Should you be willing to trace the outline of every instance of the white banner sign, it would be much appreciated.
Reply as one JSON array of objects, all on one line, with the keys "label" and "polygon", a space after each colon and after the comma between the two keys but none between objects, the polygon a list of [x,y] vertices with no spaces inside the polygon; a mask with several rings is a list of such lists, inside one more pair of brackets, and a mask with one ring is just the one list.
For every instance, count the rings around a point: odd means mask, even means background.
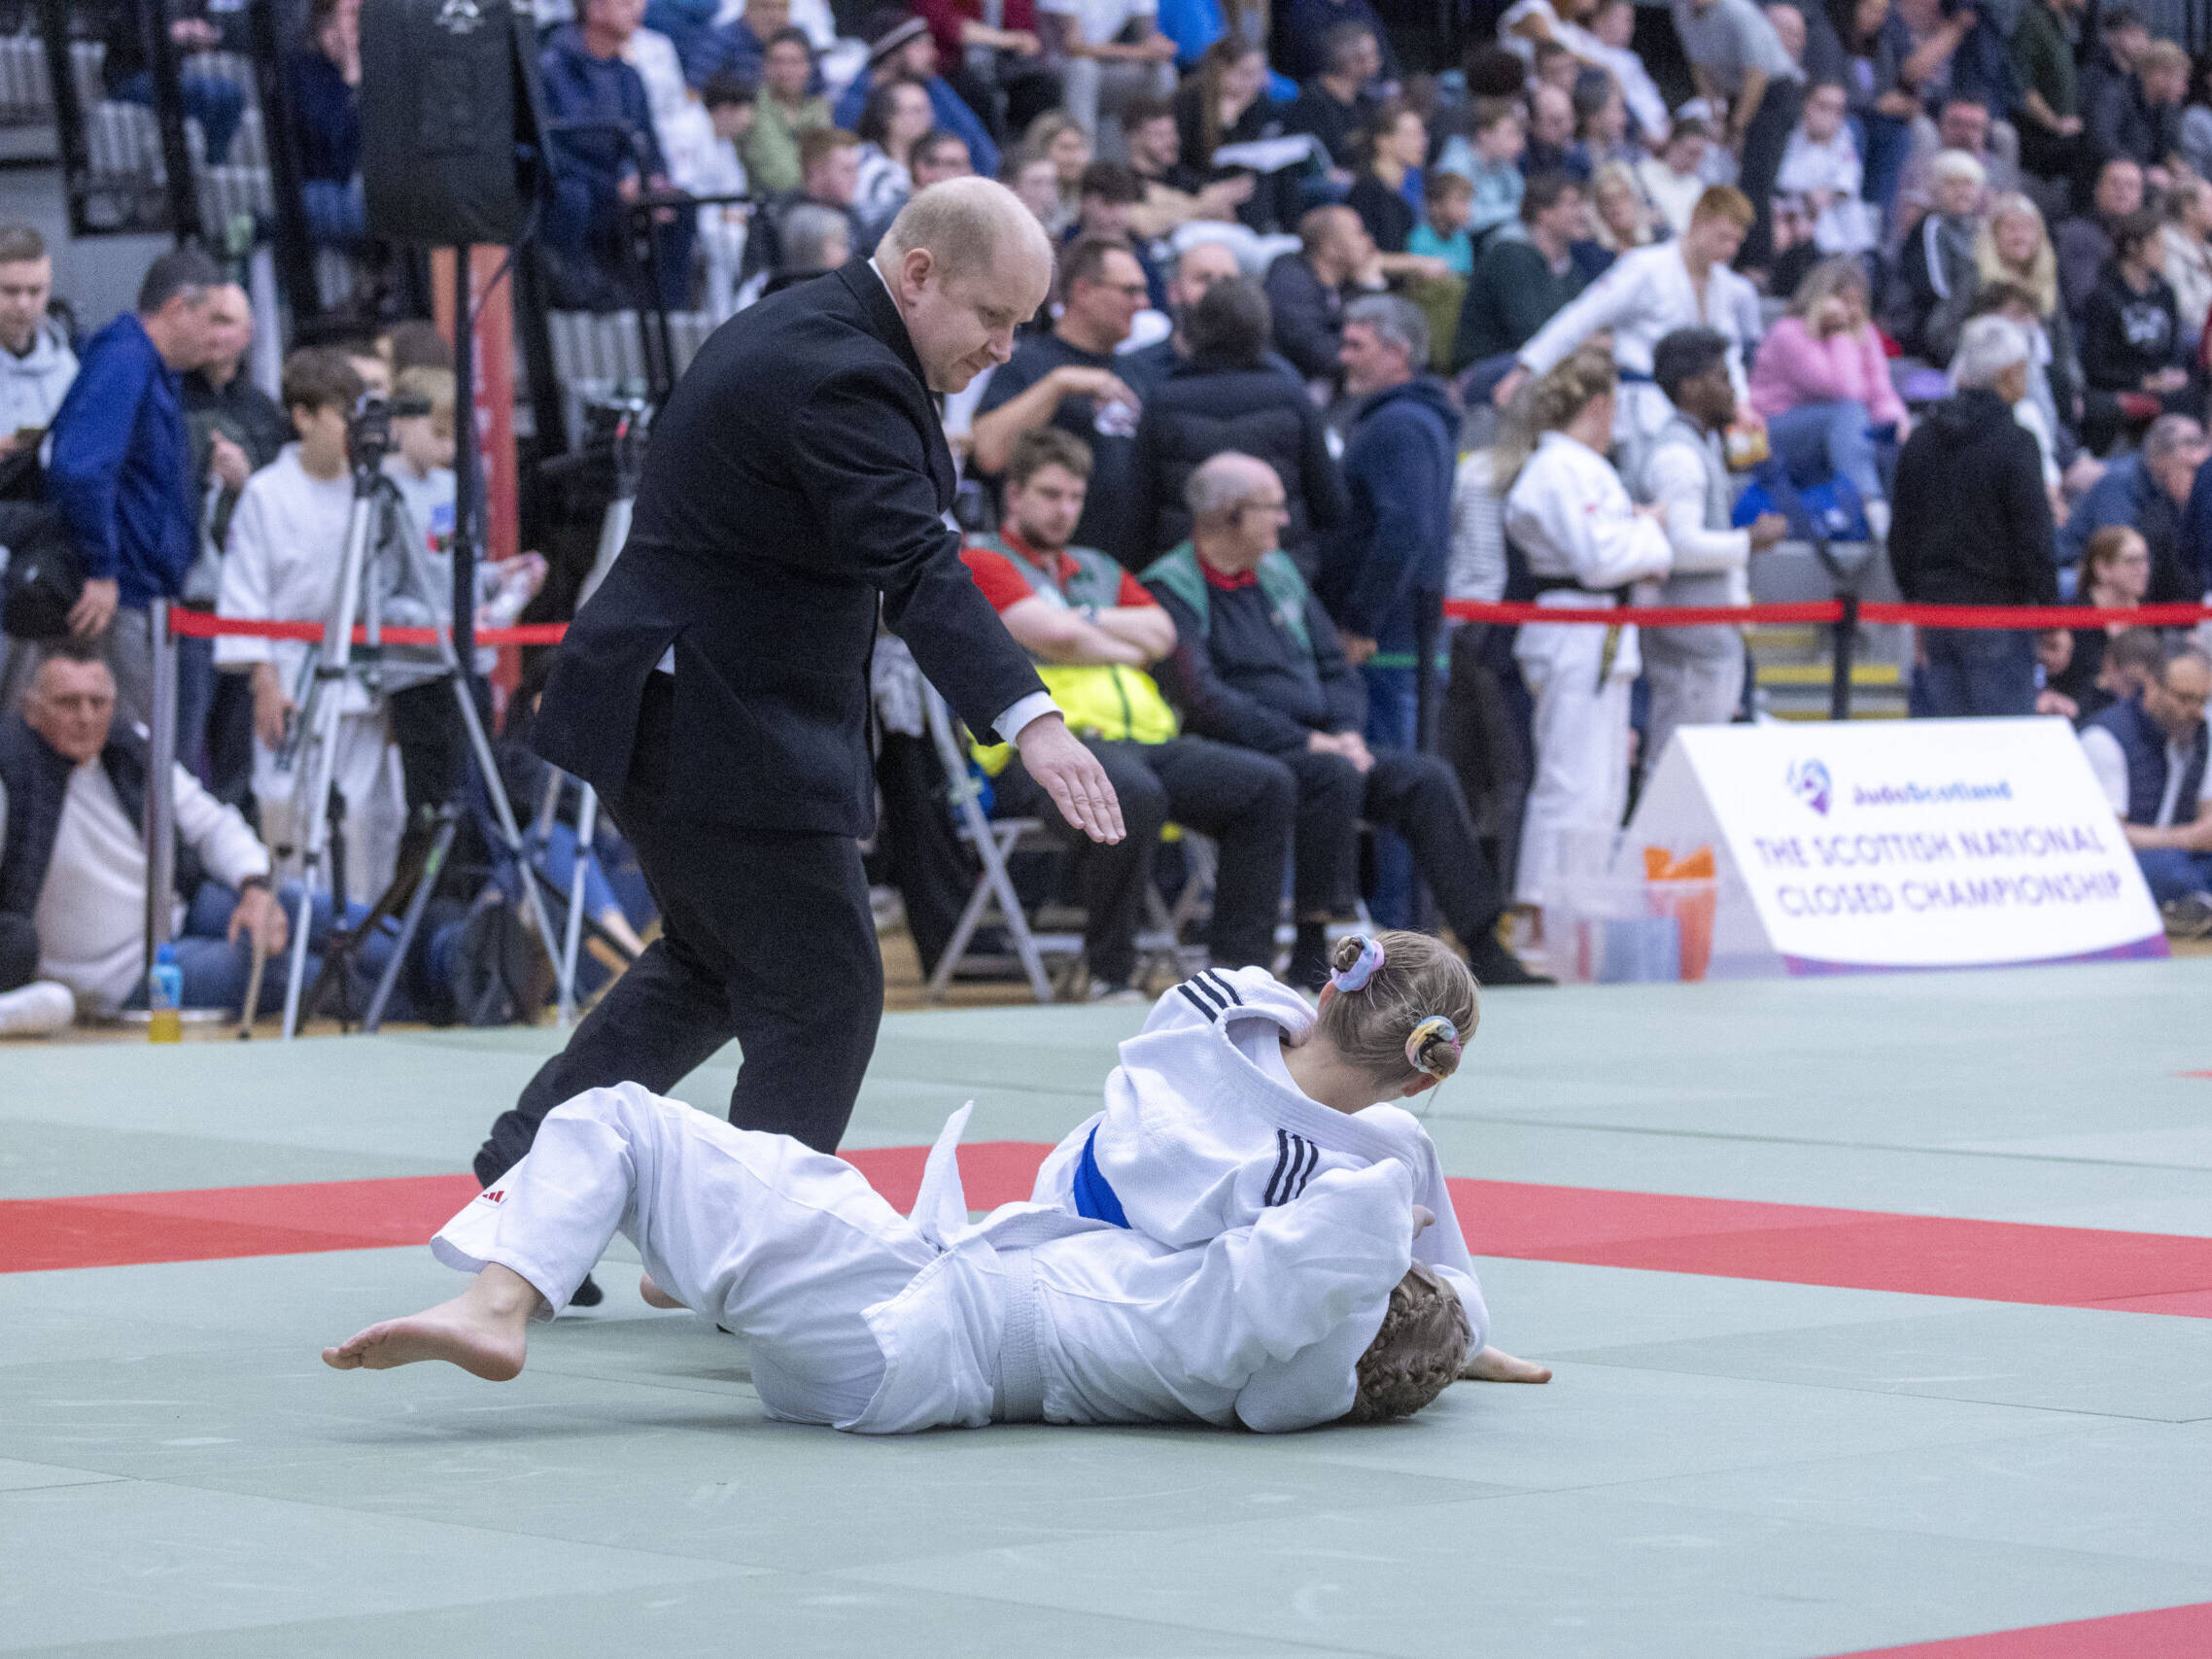
[{"label": "white banner sign", "polygon": [[1642,846],[1714,846],[1722,880],[1714,971],[1801,973],[2012,964],[2167,954],[2160,920],[2116,817],[2062,719],[1736,724],[1680,729],[1641,800],[1623,852],[1635,859]]}]

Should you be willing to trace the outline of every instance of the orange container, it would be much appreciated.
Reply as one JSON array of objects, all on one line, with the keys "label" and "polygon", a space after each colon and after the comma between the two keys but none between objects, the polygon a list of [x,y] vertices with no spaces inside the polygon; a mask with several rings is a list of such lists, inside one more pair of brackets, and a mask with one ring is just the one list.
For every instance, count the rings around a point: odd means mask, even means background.
[{"label": "orange container", "polygon": [[1703,981],[1710,966],[1717,897],[1716,867],[1711,847],[1700,847],[1676,859],[1666,847],[1646,846],[1642,850],[1646,886],[1646,904],[1652,915],[1671,915],[1677,919],[1680,942],[1680,980]]},{"label": "orange container", "polygon": [[1713,880],[1670,880],[1648,882],[1644,889],[1646,908],[1651,915],[1675,916],[1679,932],[1679,980],[1686,982],[1703,981],[1711,963],[1717,900],[1717,883]]}]

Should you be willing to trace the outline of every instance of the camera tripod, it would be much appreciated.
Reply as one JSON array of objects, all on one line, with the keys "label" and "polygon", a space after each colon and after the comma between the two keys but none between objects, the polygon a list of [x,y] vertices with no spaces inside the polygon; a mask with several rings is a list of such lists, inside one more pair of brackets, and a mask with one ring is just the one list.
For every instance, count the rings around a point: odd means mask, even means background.
[{"label": "camera tripod", "polygon": [[[550,962],[563,959],[530,868],[527,851],[456,647],[397,486],[381,469],[390,446],[389,407],[381,399],[363,398],[351,424],[349,446],[354,491],[347,527],[335,607],[302,670],[295,746],[278,759],[280,771],[303,765],[304,787],[295,795],[305,826],[298,906],[292,936],[282,1035],[295,1036],[301,1017],[312,904],[317,885],[331,896],[334,914],[343,916],[343,896],[332,880],[330,815],[347,684],[360,685],[373,697],[385,689],[383,556],[397,546],[404,589],[421,597],[433,636],[434,669],[407,675],[414,684],[442,680],[451,687],[467,741],[467,757],[491,805],[501,844],[522,873],[523,903]],[[377,1029],[459,827],[460,809],[448,801],[437,815],[427,847],[410,859],[361,924],[334,933],[324,975],[336,965],[341,978],[354,948],[398,909],[403,891],[405,908],[395,948],[364,1015],[363,1030]],[[352,640],[357,621],[365,632],[359,655]]]}]

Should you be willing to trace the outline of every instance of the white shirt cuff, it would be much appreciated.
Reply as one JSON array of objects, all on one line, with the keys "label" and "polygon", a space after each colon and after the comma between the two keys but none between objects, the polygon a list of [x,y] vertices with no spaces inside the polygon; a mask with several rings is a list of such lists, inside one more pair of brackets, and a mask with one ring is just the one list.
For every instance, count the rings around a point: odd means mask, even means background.
[{"label": "white shirt cuff", "polygon": [[994,729],[1005,743],[1014,743],[1027,725],[1040,717],[1062,712],[1049,692],[1039,691],[1023,697],[1004,710],[993,723]]}]

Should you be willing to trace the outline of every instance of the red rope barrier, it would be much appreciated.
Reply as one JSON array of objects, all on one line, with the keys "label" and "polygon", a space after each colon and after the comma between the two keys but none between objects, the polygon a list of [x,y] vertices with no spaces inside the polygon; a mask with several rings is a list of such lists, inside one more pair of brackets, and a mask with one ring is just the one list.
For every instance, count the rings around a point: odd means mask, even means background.
[{"label": "red rope barrier", "polygon": [[1575,606],[1550,606],[1528,603],[1492,603],[1446,601],[1443,613],[1457,620],[1512,623],[1554,623],[1678,627],[1747,622],[1812,624],[1831,624],[1841,620],[1844,612],[1841,602],[1828,601],[1762,605],[1587,608]]},{"label": "red rope barrier", "polygon": [[[1759,605],[1745,606],[1587,608],[1529,604],[1445,601],[1444,614],[1457,620],[1525,624],[1616,625],[1630,623],[1649,627],[1682,627],[1716,624],[1833,624],[1844,619],[1844,606],[1839,601]],[[2001,606],[1917,605],[1868,602],[1858,607],[1862,622],[1967,630],[2025,630],[2115,624],[2150,627],[2189,627],[2212,619],[2212,605],[2174,604],[2123,608],[2081,606]]]},{"label": "red rope barrier", "polygon": [[1907,623],[1929,628],[2005,630],[2081,628],[2114,624],[2158,628],[2192,627],[2212,617],[2212,605],[2170,604],[2124,608],[2078,606],[1920,605],[1898,604],[1866,603],[1860,606],[1861,619],[1873,623]]},{"label": "red rope barrier", "polygon": [[[324,639],[325,625],[311,622],[228,618],[174,606],[170,612],[170,633],[176,637],[210,639],[233,636],[317,642]],[[474,635],[477,644],[524,646],[557,644],[566,633],[566,624],[553,623],[480,630]],[[431,645],[437,642],[439,632],[427,628],[387,626],[380,631],[381,642],[393,645]],[[365,643],[366,629],[357,626],[354,632],[354,642]]]},{"label": "red rope barrier", "polygon": [[[1824,601],[1727,606],[1658,606],[1601,609],[1518,603],[1444,602],[1444,615],[1462,621],[1659,627],[1751,624],[1774,625],[1830,625],[1845,617],[1841,601]],[[1859,618],[1868,623],[1971,630],[2022,630],[2117,624],[2149,627],[2190,627],[2212,619],[2212,605],[2173,604],[2134,607],[1935,605],[1868,602],[1859,606]],[[170,632],[176,637],[201,638],[243,637],[320,642],[325,627],[313,622],[227,618],[175,606],[170,611]],[[478,644],[528,646],[558,644],[565,635],[567,624],[547,623],[477,631]],[[383,643],[407,646],[434,645],[438,635],[432,629],[388,626],[380,632]],[[355,643],[365,642],[365,629],[356,626]]]}]

